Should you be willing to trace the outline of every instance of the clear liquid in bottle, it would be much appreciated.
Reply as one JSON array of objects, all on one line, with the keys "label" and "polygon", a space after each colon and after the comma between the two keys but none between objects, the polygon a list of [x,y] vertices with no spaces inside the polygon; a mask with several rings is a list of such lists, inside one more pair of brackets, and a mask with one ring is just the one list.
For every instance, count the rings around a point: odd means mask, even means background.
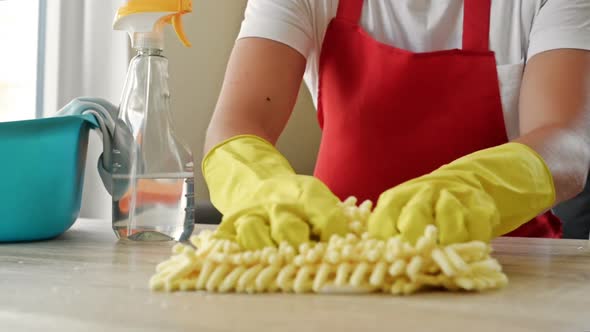
[{"label": "clear liquid in bottle", "polygon": [[[124,195],[118,200],[113,202],[113,228],[120,239],[126,239],[138,241],[165,241],[169,240],[186,241],[192,233],[194,228],[194,181],[193,172],[183,174],[155,174],[138,176],[133,179],[114,177],[114,184],[121,183],[126,183],[131,187],[135,188],[136,195]],[[162,224],[162,220],[167,221]]]}]

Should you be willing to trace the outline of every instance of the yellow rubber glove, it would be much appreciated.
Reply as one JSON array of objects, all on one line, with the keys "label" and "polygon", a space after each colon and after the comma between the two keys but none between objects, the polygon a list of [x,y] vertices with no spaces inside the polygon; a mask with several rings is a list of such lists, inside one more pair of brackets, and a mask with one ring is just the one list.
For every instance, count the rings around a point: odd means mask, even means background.
[{"label": "yellow rubber glove", "polygon": [[259,137],[251,135],[241,135],[229,139],[214,147],[205,157],[202,164],[203,175],[208,186],[212,203],[224,216],[222,221],[215,234],[216,237],[229,239],[238,242],[244,249],[258,249],[285,241],[295,246],[313,239],[327,241],[332,234],[345,234],[347,230],[346,219],[339,205],[340,200],[316,177],[297,175],[282,154],[270,143]]},{"label": "yellow rubber glove", "polygon": [[551,207],[555,201],[555,190],[552,176],[545,163],[537,153],[527,146],[519,143],[507,143],[502,145],[472,153],[421,177],[403,183],[382,193],[370,218],[368,228],[370,235],[379,238],[384,238],[401,233],[404,238],[414,243],[423,232],[427,225],[434,224],[439,228],[439,242],[443,244],[479,240],[487,242],[493,238],[510,232]]}]

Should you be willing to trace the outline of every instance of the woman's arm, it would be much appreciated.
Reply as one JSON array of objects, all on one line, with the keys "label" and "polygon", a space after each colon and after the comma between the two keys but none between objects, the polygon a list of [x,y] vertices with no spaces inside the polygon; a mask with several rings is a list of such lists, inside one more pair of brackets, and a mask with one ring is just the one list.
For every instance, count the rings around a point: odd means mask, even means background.
[{"label": "woman's arm", "polygon": [[245,38],[237,41],[230,58],[219,99],[207,132],[205,144],[205,153],[218,143],[228,138],[242,134],[250,134],[259,136],[275,144],[287,123],[296,101],[305,68],[306,60],[301,54],[285,44],[261,38]]},{"label": "woman's arm", "polygon": [[590,74],[590,52],[567,50],[541,52],[533,57],[526,68],[521,91],[520,106],[521,136],[517,141],[478,151],[460,158],[428,174],[401,184],[383,193],[368,221],[369,235],[383,239],[399,233],[406,239],[414,242],[423,234],[426,227],[433,224],[438,227],[438,240],[445,244],[475,240],[486,241],[514,230],[554,205],[556,200],[562,201],[582,190],[590,163]]},{"label": "woman's arm", "polygon": [[516,140],[531,147],[542,156],[553,175],[558,203],[573,197],[583,190],[590,165],[590,51],[567,49],[559,49],[538,54],[529,61],[526,67],[520,95],[520,131],[522,136]]},{"label": "woman's arm", "polygon": [[223,218],[214,235],[218,238],[235,241],[243,248],[255,250],[285,242],[297,247],[315,237],[325,241],[335,234],[343,236],[348,228],[339,199],[322,183],[314,177],[297,175],[288,162],[274,146],[291,113],[298,94],[305,66],[305,59],[300,53],[280,43],[257,38],[239,39],[232,54],[219,100],[207,133],[206,152],[202,165],[203,175],[209,190],[211,202],[223,214]]}]

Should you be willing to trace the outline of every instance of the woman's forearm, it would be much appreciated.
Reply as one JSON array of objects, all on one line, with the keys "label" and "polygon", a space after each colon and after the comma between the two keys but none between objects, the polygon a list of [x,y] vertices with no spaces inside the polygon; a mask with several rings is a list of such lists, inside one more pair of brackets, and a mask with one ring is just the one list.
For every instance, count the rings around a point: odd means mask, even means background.
[{"label": "woman's forearm", "polygon": [[250,134],[259,136],[274,144],[284,129],[295,104],[305,68],[306,60],[301,54],[288,46],[274,41],[260,38],[245,38],[237,41],[229,61],[220,95],[207,132],[206,142],[204,147],[205,153],[218,143],[233,136],[243,134]]},{"label": "woman's forearm", "polygon": [[590,52],[581,50],[561,49],[538,54],[531,59],[526,67],[520,97],[520,129],[522,136],[516,140],[529,146],[539,153],[545,161],[553,176],[558,203],[571,198],[583,190],[590,165]]},{"label": "woman's forearm", "polygon": [[568,128],[550,128],[540,128],[517,139],[516,141],[527,145],[535,150],[544,160],[552,174],[556,193],[556,204],[572,198],[583,190],[590,165],[590,143],[587,133],[583,133],[576,129]]}]

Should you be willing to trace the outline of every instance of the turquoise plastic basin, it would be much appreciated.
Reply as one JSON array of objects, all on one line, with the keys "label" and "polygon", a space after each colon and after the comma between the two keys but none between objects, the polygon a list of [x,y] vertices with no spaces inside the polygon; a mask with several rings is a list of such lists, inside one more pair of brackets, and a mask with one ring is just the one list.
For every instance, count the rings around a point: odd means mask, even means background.
[{"label": "turquoise plastic basin", "polygon": [[80,209],[89,130],[98,126],[94,117],[90,115],[66,116],[23,121],[0,123],[0,242],[8,242],[42,240],[58,236],[70,228],[78,217]]}]

